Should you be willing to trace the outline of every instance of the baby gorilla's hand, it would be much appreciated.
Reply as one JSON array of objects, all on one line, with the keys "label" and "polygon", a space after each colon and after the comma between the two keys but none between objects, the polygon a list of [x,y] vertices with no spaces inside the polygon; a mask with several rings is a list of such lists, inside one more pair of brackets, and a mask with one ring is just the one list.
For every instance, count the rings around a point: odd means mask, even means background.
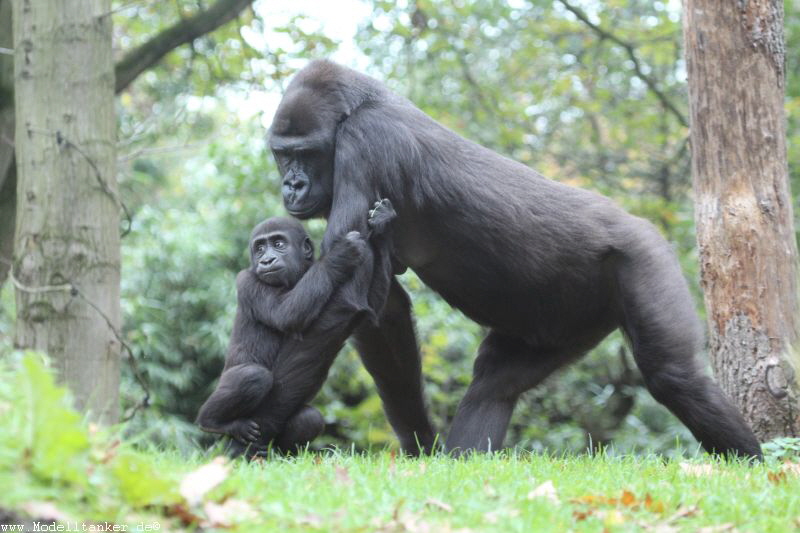
[{"label": "baby gorilla's hand", "polygon": [[358,231],[350,231],[341,241],[338,252],[340,256],[348,259],[348,263],[352,265],[357,265],[362,262],[366,255],[367,244],[365,240]]}]

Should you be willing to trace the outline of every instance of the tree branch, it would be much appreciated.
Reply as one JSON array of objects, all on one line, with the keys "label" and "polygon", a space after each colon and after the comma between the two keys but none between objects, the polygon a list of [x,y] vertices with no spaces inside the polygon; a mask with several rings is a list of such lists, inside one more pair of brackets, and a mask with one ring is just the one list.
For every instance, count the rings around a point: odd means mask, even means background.
[{"label": "tree branch", "polygon": [[114,91],[118,94],[124,90],[143,72],[157,63],[168,53],[174,49],[218,28],[233,19],[242,11],[254,1],[252,0],[219,0],[206,10],[181,21],[166,29],[142,45],[128,53],[115,67],[116,82]]},{"label": "tree branch", "polygon": [[688,122],[686,118],[671,101],[664,92],[659,89],[654,79],[649,76],[642,71],[641,64],[635,52],[635,46],[629,42],[625,41],[594,23],[588,17],[581,9],[569,3],[568,0],[558,0],[567,10],[571,12],[584,24],[600,37],[611,41],[623,48],[634,66],[635,75],[642,81],[668,111],[673,114],[682,126],[688,127]]}]

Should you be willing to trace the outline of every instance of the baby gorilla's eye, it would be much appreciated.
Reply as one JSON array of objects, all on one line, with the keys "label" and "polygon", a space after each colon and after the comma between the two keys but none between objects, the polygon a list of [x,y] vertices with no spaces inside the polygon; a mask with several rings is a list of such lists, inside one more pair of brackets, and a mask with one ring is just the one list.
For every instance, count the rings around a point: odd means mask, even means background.
[{"label": "baby gorilla's eye", "polygon": [[274,243],[274,247],[279,250],[282,250],[286,248],[286,241],[285,241],[281,239],[277,239]]},{"label": "baby gorilla's eye", "polygon": [[262,244],[260,244],[256,246],[255,250],[256,254],[261,255],[263,254],[265,250],[265,246]]}]

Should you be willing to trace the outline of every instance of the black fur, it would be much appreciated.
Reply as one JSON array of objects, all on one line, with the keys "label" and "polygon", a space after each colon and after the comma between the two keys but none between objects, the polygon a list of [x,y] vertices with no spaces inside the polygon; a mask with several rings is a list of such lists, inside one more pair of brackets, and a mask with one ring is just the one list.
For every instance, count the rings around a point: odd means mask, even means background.
[{"label": "black fur", "polygon": [[[206,431],[228,435],[234,439],[231,454],[238,455],[251,448],[249,455],[266,448],[271,440],[279,450],[291,450],[312,440],[324,430],[324,420],[317,410],[304,404],[315,396],[326,377],[331,363],[358,321],[368,311],[349,299],[347,287],[354,283],[353,274],[366,257],[367,244],[358,232],[351,232],[339,239],[324,258],[314,264],[312,243],[302,226],[291,218],[272,218],[254,227],[250,241],[251,266],[237,275],[238,307],[224,368],[217,388],[200,409],[196,422]],[[370,242],[377,257],[388,257],[389,225],[395,214],[389,201],[377,202],[369,214]],[[370,267],[365,275],[372,276]]]},{"label": "black fur", "polygon": [[[619,326],[627,335],[649,390],[685,423],[707,451],[760,457],[760,446],[740,414],[702,370],[695,357],[702,337],[690,295],[672,249],[648,221],[629,215],[603,196],[546,179],[531,169],[457,135],[372,78],[327,61],[315,61],[299,72],[291,82],[273,120],[269,143],[284,177],[284,203],[291,214],[302,219],[322,215],[329,220],[322,251],[349,231],[365,231],[364,212],[372,198],[389,198],[397,211],[392,262],[382,265],[397,272],[409,266],[449,303],[491,330],[475,361],[474,380],[459,407],[446,443],[448,450],[495,449],[501,446],[517,398],[558,368],[579,358]],[[356,343],[367,368],[375,378],[389,418],[405,449],[430,448],[435,438],[422,399],[419,357],[407,297],[400,286],[392,280],[386,308],[373,289],[351,295],[356,302],[382,314],[379,325],[364,323],[356,330]]]}]

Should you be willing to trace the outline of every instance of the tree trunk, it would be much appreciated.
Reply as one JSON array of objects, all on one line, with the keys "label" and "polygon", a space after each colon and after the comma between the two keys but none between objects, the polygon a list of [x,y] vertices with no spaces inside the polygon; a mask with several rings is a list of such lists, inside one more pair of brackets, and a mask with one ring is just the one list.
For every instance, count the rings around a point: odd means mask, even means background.
[{"label": "tree trunk", "polygon": [[[16,180],[16,172],[13,164],[14,156],[13,140],[14,136],[13,65],[13,56],[9,54],[0,52],[0,288],[6,279],[10,268],[10,262],[13,252],[13,239],[15,224],[16,202],[15,198]],[[11,10],[11,0],[0,0],[0,48],[9,49],[13,48]]]},{"label": "tree trunk", "polygon": [[720,1],[716,0],[685,0],[683,24],[689,83],[692,161],[696,208],[696,218],[702,280],[710,332],[710,352],[713,369],[724,390],[735,401],[761,441],[785,435],[798,436],[798,384],[793,369],[793,349],[797,336],[797,251],[793,227],[792,199],[789,189],[785,139],[783,0]]},{"label": "tree trunk", "polygon": [[107,422],[117,420],[120,346],[116,334],[120,326],[119,289],[120,264],[119,213],[115,168],[114,72],[112,59],[111,0],[13,0],[16,125],[17,207],[14,266],[17,310],[16,342],[20,347],[40,349],[51,355],[61,380],[70,387],[80,409],[88,411],[92,419]]}]

